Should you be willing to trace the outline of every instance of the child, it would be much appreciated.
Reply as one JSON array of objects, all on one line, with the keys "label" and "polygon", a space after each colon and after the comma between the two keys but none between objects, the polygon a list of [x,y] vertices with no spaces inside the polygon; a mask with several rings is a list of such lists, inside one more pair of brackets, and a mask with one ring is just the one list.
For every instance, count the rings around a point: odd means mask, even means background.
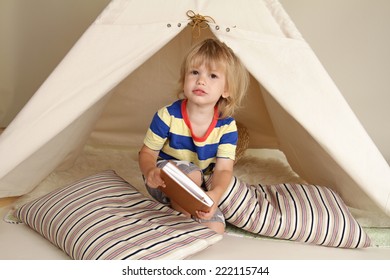
[{"label": "child", "polygon": [[229,47],[215,39],[206,39],[192,47],[182,65],[180,80],[180,90],[177,97],[184,97],[159,110],[155,115],[145,137],[144,144],[139,154],[139,162],[141,171],[145,179],[146,186],[150,194],[159,201],[166,204],[188,216],[186,212],[177,205],[175,201],[171,201],[157,188],[160,186],[165,187],[164,183],[160,176],[161,167],[169,160],[173,160],[181,170],[206,190],[204,176],[210,176],[211,186],[208,186],[208,194],[215,203],[209,212],[197,211],[197,217],[192,217],[218,233],[224,233],[225,223],[222,212],[218,209],[218,203],[232,179],[233,167],[238,136],[235,120],[231,117],[240,104],[246,92],[249,81],[249,76],[245,68]]}]

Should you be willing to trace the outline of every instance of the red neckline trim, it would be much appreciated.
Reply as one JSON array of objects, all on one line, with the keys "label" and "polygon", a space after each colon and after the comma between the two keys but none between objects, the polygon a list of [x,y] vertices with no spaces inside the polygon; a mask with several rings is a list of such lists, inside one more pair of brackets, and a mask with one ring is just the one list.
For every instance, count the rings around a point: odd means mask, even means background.
[{"label": "red neckline trim", "polygon": [[214,108],[214,114],[213,119],[206,132],[204,136],[200,137],[196,136],[193,131],[192,128],[190,120],[186,110],[187,100],[188,99],[184,99],[182,102],[181,106],[181,110],[184,122],[188,127],[190,129],[191,135],[194,140],[198,142],[202,142],[206,141],[208,137],[211,133],[212,131],[215,127],[217,123],[218,117],[218,110],[216,105]]}]

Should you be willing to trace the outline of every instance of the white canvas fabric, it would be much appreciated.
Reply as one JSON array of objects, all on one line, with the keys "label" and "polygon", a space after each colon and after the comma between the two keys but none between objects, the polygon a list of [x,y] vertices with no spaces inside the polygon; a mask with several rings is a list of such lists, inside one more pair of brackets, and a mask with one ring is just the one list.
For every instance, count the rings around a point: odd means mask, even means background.
[{"label": "white canvas fabric", "polygon": [[[230,46],[241,59],[252,75],[250,91],[237,120],[245,124],[250,134],[250,148],[277,148],[283,151],[294,170],[309,183],[328,186],[338,192],[348,206],[373,211],[380,211],[390,214],[390,168],[314,54],[277,1],[273,0],[254,0],[242,2],[233,0],[214,0],[206,1],[184,0],[167,0],[158,5],[153,1],[140,1],[114,0],[89,28],[16,118],[0,137],[0,197],[15,196],[27,193],[53,170],[71,163],[85,143],[124,146],[136,148],[142,144],[143,136],[154,112],[163,105],[174,100],[179,66],[186,51],[194,42],[208,36],[215,36]],[[203,16],[209,20],[209,29],[187,26],[191,20],[187,14],[188,10]]]}]

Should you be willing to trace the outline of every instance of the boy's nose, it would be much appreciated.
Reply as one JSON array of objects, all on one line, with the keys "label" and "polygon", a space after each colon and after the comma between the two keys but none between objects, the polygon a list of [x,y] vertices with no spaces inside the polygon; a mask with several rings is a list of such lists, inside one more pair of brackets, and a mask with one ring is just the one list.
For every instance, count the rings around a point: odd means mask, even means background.
[{"label": "boy's nose", "polygon": [[197,81],[197,84],[200,85],[205,85],[204,79],[201,77],[199,77]]}]

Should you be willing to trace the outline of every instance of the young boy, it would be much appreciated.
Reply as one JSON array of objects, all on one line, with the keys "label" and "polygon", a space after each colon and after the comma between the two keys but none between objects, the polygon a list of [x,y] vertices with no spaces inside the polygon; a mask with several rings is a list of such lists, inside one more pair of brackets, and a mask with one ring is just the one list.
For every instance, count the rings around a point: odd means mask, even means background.
[{"label": "young boy", "polygon": [[149,193],[160,202],[166,204],[188,216],[189,214],[168,198],[158,188],[159,186],[166,187],[160,175],[161,169],[168,160],[176,162],[177,166],[199,185],[206,190],[204,176],[210,176],[211,185],[207,186],[208,194],[215,203],[209,212],[197,211],[197,217],[192,217],[218,233],[224,233],[225,223],[223,215],[218,208],[218,204],[232,178],[236,146],[238,135],[235,121],[232,116],[234,112],[239,106],[246,92],[249,81],[249,76],[245,68],[232,51],[223,43],[215,39],[207,39],[194,45],[183,62],[181,70],[179,100],[159,110],[155,115],[145,137],[144,144],[139,154],[139,164]]}]

